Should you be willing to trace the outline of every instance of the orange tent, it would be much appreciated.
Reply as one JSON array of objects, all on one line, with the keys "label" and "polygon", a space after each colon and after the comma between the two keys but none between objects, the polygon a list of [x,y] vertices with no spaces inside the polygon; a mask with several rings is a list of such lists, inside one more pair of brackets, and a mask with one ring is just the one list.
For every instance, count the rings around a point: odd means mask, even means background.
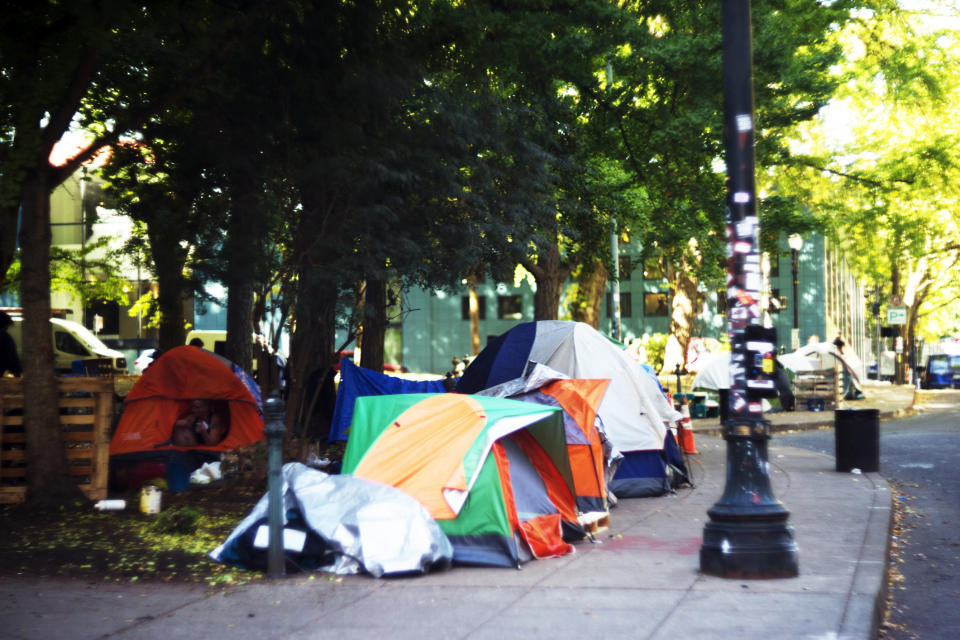
[{"label": "orange tent", "polygon": [[165,352],[147,369],[126,397],[124,410],[110,447],[111,456],[149,452],[184,450],[172,445],[170,441],[174,422],[187,413],[192,399],[205,399],[215,401],[225,410],[224,418],[229,421],[229,430],[225,438],[217,445],[196,447],[192,450],[208,452],[222,452],[255,442],[264,438],[263,430],[264,424],[256,399],[241,379],[217,356],[197,347],[181,346]]},{"label": "orange tent", "polygon": [[541,364],[535,364],[526,371],[524,376],[481,391],[478,395],[510,398],[539,405],[559,407],[562,411],[570,467],[573,478],[577,508],[584,513],[608,511],[607,492],[602,438],[597,426],[599,407],[609,386],[609,379],[571,379]]}]

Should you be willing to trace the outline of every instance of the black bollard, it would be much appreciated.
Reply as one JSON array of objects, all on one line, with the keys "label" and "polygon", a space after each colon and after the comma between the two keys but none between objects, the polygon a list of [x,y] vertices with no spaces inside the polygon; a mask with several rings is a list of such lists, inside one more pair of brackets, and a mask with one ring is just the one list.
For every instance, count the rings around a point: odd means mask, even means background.
[{"label": "black bollard", "polygon": [[269,532],[267,577],[276,578],[285,577],[285,567],[283,534],[284,524],[283,517],[282,476],[282,446],[284,431],[283,419],[286,407],[275,390],[264,403],[264,412],[265,422],[264,433],[267,439],[268,455],[268,518]]}]

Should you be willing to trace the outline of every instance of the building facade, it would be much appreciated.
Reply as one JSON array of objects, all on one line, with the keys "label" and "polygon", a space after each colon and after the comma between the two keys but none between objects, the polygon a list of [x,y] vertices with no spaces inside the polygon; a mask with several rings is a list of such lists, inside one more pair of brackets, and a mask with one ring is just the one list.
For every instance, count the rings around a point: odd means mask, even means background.
[{"label": "building facade", "polygon": [[[780,251],[771,257],[769,278],[771,298],[782,300],[781,309],[770,314],[771,325],[777,329],[778,345],[787,351],[792,349],[792,332],[797,329],[798,341],[801,346],[810,341],[832,342],[839,332],[847,346],[865,364],[873,361],[872,345],[867,336],[867,305],[865,285],[856,278],[839,248],[821,234],[804,235],[803,244],[798,253],[794,279],[792,254],[785,237],[780,239]],[[797,282],[797,295],[795,300],[792,286],[795,278]],[[865,371],[860,371],[861,377],[865,377]]]},{"label": "building facade", "polygon": [[[797,300],[793,298],[793,276],[791,252],[785,237],[780,239],[779,251],[770,255],[769,285],[771,298],[779,302],[779,309],[772,305],[767,321],[777,329],[778,349],[792,351],[795,305],[799,344],[804,345],[811,339],[830,342],[840,331],[848,346],[866,361],[870,345],[865,333],[866,307],[863,285],[857,282],[840,251],[821,235],[811,233],[798,253]],[[440,374],[452,370],[452,359],[468,356],[471,350],[467,286],[453,293],[415,289],[405,293],[403,319],[400,327],[402,363],[408,370]],[[621,340],[626,344],[645,335],[664,334],[669,331],[671,302],[667,282],[650,263],[645,264],[636,245],[621,246],[620,274]],[[520,277],[514,283],[483,281],[477,287],[479,302],[479,329],[481,346],[521,322],[532,321],[534,314],[533,297],[535,284],[531,278]],[[726,329],[725,318],[717,304],[718,296],[716,291],[702,291],[705,303],[694,321],[693,335],[723,340]],[[610,293],[604,301],[599,329],[608,335],[611,330]],[[560,319],[569,319],[561,308]]]}]

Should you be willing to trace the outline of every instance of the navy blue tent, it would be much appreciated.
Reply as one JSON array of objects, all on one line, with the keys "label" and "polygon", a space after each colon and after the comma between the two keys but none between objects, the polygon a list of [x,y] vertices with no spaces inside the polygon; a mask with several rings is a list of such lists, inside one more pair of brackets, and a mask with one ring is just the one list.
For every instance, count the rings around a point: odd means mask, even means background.
[{"label": "navy blue tent", "polygon": [[420,393],[442,393],[446,391],[442,379],[430,380],[410,380],[381,373],[360,367],[345,357],[341,362],[340,381],[328,441],[346,441],[353,415],[356,398],[363,396]]}]

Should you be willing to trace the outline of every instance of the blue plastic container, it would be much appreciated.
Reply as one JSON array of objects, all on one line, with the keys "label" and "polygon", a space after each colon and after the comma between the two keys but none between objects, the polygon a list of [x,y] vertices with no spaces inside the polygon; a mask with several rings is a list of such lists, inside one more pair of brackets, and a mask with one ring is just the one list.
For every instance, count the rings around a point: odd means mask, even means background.
[{"label": "blue plastic container", "polygon": [[167,464],[166,473],[166,478],[168,490],[174,493],[186,491],[189,487],[190,477],[190,471],[187,466],[180,463],[171,462]]}]

